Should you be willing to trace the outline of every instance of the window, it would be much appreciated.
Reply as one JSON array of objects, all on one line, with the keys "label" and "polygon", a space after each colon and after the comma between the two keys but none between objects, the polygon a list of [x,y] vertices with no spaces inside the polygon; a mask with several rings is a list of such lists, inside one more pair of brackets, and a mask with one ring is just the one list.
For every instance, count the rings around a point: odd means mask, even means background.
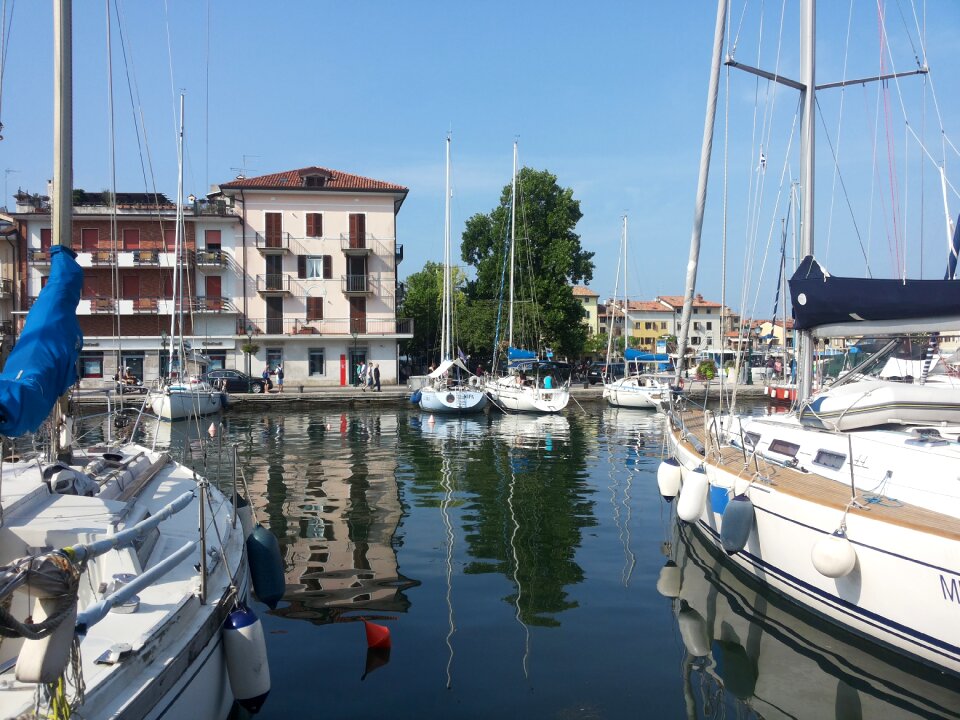
[{"label": "window", "polygon": [[306,318],[308,321],[319,320],[323,320],[323,307],[324,297],[306,297]]},{"label": "window", "polygon": [[706,328],[708,331],[712,330],[712,322],[706,322]]},{"label": "window", "polygon": [[79,358],[79,373],[82,378],[103,378],[103,352],[81,352]]},{"label": "window", "polygon": [[800,449],[800,445],[777,439],[775,439],[770,443],[769,450],[779,454],[794,457]]},{"label": "window", "polygon": [[662,321],[660,324],[660,329],[665,330],[667,329],[667,323],[666,321]]},{"label": "window", "polygon": [[266,364],[273,370],[282,363],[282,357],[283,353],[282,348],[273,347],[273,348],[268,347],[266,350]]},{"label": "window", "polygon": [[323,233],[322,214],[318,213],[306,213],[307,228],[306,233],[307,237],[322,237]]},{"label": "window", "polygon": [[52,232],[52,228],[42,228],[40,231],[40,248],[43,250],[49,250],[51,246]]},{"label": "window", "polygon": [[325,375],[325,352],[323,348],[312,348],[308,350],[308,372],[309,376],[321,376]]},{"label": "window", "polygon": [[205,230],[204,235],[205,245],[208,250],[221,250],[221,230]]},{"label": "window", "polygon": [[302,279],[332,279],[332,256],[328,255],[320,256],[308,256],[300,255],[298,258],[298,277]]},{"label": "window", "polygon": [[122,368],[129,367],[132,375],[142,380],[144,376],[143,372],[144,366],[144,352],[138,352],[136,353],[122,353],[120,363]]},{"label": "window", "polygon": [[89,251],[97,249],[99,245],[99,230],[96,228],[83,228],[81,231],[81,251]]},{"label": "window", "polygon": [[225,368],[226,353],[222,351],[217,352],[209,352],[208,355],[210,361],[209,368],[211,370],[217,370]]},{"label": "window", "polygon": [[816,454],[813,460],[813,464],[829,468],[829,469],[838,470],[842,467],[845,461],[845,455],[821,449]]},{"label": "window", "polygon": [[140,230],[136,228],[125,228],[122,232],[122,241],[123,251],[136,250],[140,248]]},{"label": "window", "polygon": [[164,244],[167,252],[174,252],[176,243],[176,231],[174,227],[169,227],[163,229],[164,240]]}]

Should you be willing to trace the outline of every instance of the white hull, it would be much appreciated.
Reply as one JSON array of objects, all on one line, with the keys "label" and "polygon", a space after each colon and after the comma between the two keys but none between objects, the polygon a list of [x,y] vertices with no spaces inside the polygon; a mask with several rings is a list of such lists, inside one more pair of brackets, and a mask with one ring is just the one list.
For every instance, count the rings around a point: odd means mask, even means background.
[{"label": "white hull", "polygon": [[163,389],[151,391],[149,397],[149,404],[155,414],[162,419],[170,421],[206,416],[220,411],[223,407],[223,393],[204,382],[187,385],[176,385]]},{"label": "white hull", "polygon": [[960,386],[942,382],[930,382],[924,385],[882,380],[861,380],[837,387],[824,390],[803,407],[801,417],[803,423],[811,426],[845,431],[888,424],[918,424],[948,422],[960,424]]},{"label": "white hull", "polygon": [[604,385],[603,396],[611,407],[636,408],[658,408],[661,403],[669,399],[670,387],[653,379],[633,376],[610,383]]},{"label": "white hull", "polygon": [[[855,632],[949,672],[960,676],[960,623],[956,622],[960,601],[960,490],[956,486],[956,467],[960,466],[960,445],[943,440],[932,444],[906,432],[876,431],[845,435],[806,430],[794,422],[752,419],[733,429],[728,437],[756,436],[757,455],[745,451],[749,467],[745,473],[741,449],[726,449],[728,461],[721,466],[712,450],[707,459],[673,427],[670,433],[671,446],[682,469],[685,484],[697,485],[691,474],[696,467],[705,467],[709,490],[693,526],[710,542],[719,545],[723,507],[733,494],[745,493],[755,506],[755,518],[744,550],[732,554],[728,560],[791,601]],[[852,571],[835,579],[819,573],[812,559],[815,546],[844,525],[857,562]],[[849,447],[856,461],[858,500],[866,509],[849,508]],[[824,451],[845,460],[837,469],[820,471],[813,458],[824,460]],[[798,446],[792,457],[779,457],[770,441]],[[796,463],[798,471],[785,464]]]},{"label": "white hull", "polygon": [[[166,573],[138,592],[139,607],[131,613],[109,612],[80,638],[83,677],[86,685],[85,700],[76,712],[82,717],[196,717],[225,718],[234,702],[226,670],[221,634],[224,619],[234,607],[233,584],[240,599],[247,597],[249,578],[242,527],[232,527],[231,503],[210,487],[213,512],[208,511],[208,551],[217,548],[217,558],[208,558],[207,601],[202,605],[198,593],[199,543]],[[62,547],[104,538],[158,512],[174,498],[195,491],[196,483],[191,470],[170,462],[167,456],[132,445],[112,451],[123,457],[102,469],[101,478],[114,471],[116,477],[103,483],[99,496],[89,497],[38,492],[36,461],[4,464],[5,535],[0,543],[0,558],[5,564],[39,546]],[[142,575],[189,542],[197,540],[198,492],[186,507],[162,522],[154,539],[137,549],[128,546],[91,559],[80,582],[78,609],[81,614],[104,597],[99,589],[119,573]],[[35,685],[13,682],[0,694],[0,717],[14,717],[34,706]],[[130,652],[114,665],[94,662],[109,649],[122,643],[130,645]],[[21,590],[13,594],[12,614],[22,619],[28,612],[27,591]],[[16,657],[23,646],[22,640],[6,639],[0,651],[0,662]],[[83,459],[79,466],[101,461],[99,452]],[[4,684],[13,681],[14,669],[1,673]],[[116,527],[111,519],[124,517]],[[142,479],[141,491],[132,491]]]},{"label": "white hull", "polygon": [[488,406],[488,398],[481,389],[453,388],[436,388],[427,386],[420,390],[421,394],[419,404],[421,409],[426,412],[459,414],[481,412]]},{"label": "white hull", "polygon": [[512,412],[543,413],[556,413],[565,409],[569,401],[569,389],[565,387],[550,389],[518,385],[514,376],[509,377],[486,383],[485,390],[494,404],[504,410]]}]

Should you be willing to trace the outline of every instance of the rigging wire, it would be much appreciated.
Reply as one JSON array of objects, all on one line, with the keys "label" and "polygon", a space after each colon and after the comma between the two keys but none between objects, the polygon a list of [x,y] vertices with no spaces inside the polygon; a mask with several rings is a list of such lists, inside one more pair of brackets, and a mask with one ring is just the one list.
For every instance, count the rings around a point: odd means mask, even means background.
[{"label": "rigging wire", "polygon": [[[10,0],[10,10],[8,16],[7,9],[7,0],[3,0],[2,9],[0,17],[0,119],[2,119],[3,84],[5,73],[7,54],[9,48],[10,34],[12,30],[12,24],[15,0]],[[3,130],[3,124],[0,120],[0,134]],[[4,139],[1,133],[0,135],[0,140]]]}]

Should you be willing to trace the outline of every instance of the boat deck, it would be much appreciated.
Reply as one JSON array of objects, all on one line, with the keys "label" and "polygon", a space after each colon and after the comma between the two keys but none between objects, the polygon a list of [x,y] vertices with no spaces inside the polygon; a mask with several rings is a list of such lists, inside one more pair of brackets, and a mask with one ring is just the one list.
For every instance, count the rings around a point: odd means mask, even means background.
[{"label": "boat deck", "polygon": [[[680,441],[690,452],[699,453],[691,438],[700,443],[712,463],[733,474],[749,479],[756,473],[758,463],[760,473],[768,484],[776,486],[777,491],[843,511],[851,504],[850,486],[813,473],[801,471],[775,463],[758,456],[756,460],[749,453],[745,456],[742,450],[729,446],[716,447],[716,440],[705,431],[703,412],[683,412],[678,415],[687,434]],[[931,533],[960,542],[960,518],[900,502],[895,505],[887,505],[880,503],[867,503],[858,497],[863,505],[850,507],[849,513],[911,529]]]}]

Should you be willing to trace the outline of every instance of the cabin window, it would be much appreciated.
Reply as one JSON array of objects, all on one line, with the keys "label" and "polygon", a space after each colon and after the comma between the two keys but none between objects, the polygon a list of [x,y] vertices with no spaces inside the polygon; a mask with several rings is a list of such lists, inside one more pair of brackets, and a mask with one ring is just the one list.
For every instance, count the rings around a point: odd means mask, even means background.
[{"label": "cabin window", "polygon": [[80,375],[83,378],[103,378],[103,368],[104,358],[102,352],[81,352],[79,357]]},{"label": "cabin window", "polygon": [[743,440],[745,448],[752,450],[756,448],[760,440],[760,435],[756,433],[751,432],[747,432],[744,436]]},{"label": "cabin window", "polygon": [[821,449],[817,451],[812,464],[828,468],[834,470],[839,470],[845,463],[846,455]]},{"label": "cabin window", "polygon": [[324,348],[312,348],[308,350],[308,372],[310,376],[321,376],[325,375],[325,352]]},{"label": "cabin window", "polygon": [[800,448],[799,445],[781,440],[774,439],[770,444],[769,449],[772,452],[792,457],[795,457]]}]

